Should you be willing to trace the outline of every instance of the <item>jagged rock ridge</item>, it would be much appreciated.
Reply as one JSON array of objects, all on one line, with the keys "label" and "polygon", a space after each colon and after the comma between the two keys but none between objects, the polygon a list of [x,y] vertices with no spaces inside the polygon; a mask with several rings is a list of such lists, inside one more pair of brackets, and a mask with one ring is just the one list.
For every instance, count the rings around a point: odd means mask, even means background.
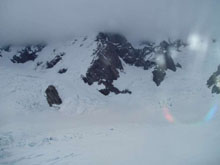
[{"label": "jagged rock ridge", "polygon": [[[147,41],[143,42],[144,48],[140,49],[134,48],[131,43],[129,43],[125,37],[119,34],[105,33],[99,33],[97,37],[98,46],[96,51],[94,53],[94,58],[90,66],[87,71],[86,75],[81,77],[85,83],[91,85],[96,82],[100,85],[103,84],[106,88],[99,90],[102,94],[107,95],[111,92],[116,94],[123,93],[132,93],[127,89],[122,91],[117,88],[113,85],[113,81],[117,80],[120,76],[120,71],[124,70],[123,69],[122,63],[122,59],[126,64],[133,65],[137,67],[141,67],[145,70],[152,68],[154,68],[153,75],[153,80],[158,87],[163,80],[166,74],[166,70],[169,69],[175,72],[177,68],[182,66],[179,63],[175,64],[171,56],[170,51],[170,47],[174,48],[178,51],[180,51],[180,48],[186,46],[186,44],[180,40],[177,40],[173,42],[162,41],[159,45],[154,45],[156,44]],[[162,56],[163,60],[163,65],[157,62],[156,56]]]},{"label": "jagged rock ridge", "polygon": [[[131,94],[132,92],[128,89],[119,89],[112,84],[119,78],[121,73],[124,69],[122,64],[125,63],[125,64],[143,68],[145,70],[153,69],[152,74],[153,74],[152,79],[158,87],[165,78],[166,74],[166,70],[171,70],[175,72],[177,69],[182,67],[179,63],[175,63],[171,55],[170,49],[174,49],[178,52],[181,48],[187,45],[181,40],[177,40],[173,42],[169,41],[163,41],[158,45],[152,42],[146,41],[141,41],[141,48],[135,48],[123,35],[114,33],[99,33],[96,38],[97,47],[93,54],[94,58],[91,63],[85,75],[86,76],[82,76],[83,81],[89,85],[96,83],[105,87],[98,91],[104,95],[107,95],[112,92],[116,94],[125,93]],[[34,61],[38,56],[45,46],[44,44],[39,44],[37,45],[29,45],[17,52],[17,54],[12,57],[11,61],[14,63],[25,63],[28,61]],[[36,70],[40,65],[42,69],[50,69],[62,61],[66,53],[64,52],[56,52],[56,48],[53,51],[54,58],[45,60],[40,60],[36,62]],[[65,73],[68,70],[62,66],[57,72],[61,74]],[[86,41],[87,38],[83,38],[83,42]],[[5,48],[6,50],[10,50],[10,46],[9,48]],[[83,43],[79,46],[82,47]],[[72,43],[74,44],[77,40]]]},{"label": "jagged rock ridge", "polygon": [[10,60],[14,63],[24,63],[28,61],[33,61],[37,58],[38,54],[38,52],[42,51],[42,49],[46,46],[42,44],[43,45],[38,45],[26,46],[25,48],[18,52],[18,54],[14,55],[12,59]]}]

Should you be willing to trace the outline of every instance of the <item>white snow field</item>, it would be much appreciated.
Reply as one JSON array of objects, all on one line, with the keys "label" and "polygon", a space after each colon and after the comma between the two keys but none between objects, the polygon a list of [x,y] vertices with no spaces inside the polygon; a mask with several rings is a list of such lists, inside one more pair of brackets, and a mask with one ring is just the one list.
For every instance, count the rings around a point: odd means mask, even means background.
[{"label": "white snow field", "polygon": [[[210,37],[205,40],[196,35],[192,35],[189,39],[189,47],[174,57],[183,67],[175,72],[168,71],[165,79],[158,88],[152,80],[152,70],[146,71],[142,69],[124,64],[124,71],[114,85],[120,89],[128,88],[132,91],[132,95],[114,95],[104,96],[98,92],[99,86],[95,85],[89,86],[82,81],[81,76],[85,74],[93,58],[92,54],[97,45],[92,36],[87,39],[80,37],[73,41],[60,44],[54,43],[49,45],[42,51],[34,62],[28,62],[24,64],[13,64],[10,60],[19,48],[12,47],[10,52],[2,52],[0,59],[0,165],[7,165],[220,165],[220,96],[211,93],[211,89],[207,89],[206,82],[220,63],[220,42],[212,43]],[[54,107],[49,107],[45,95],[46,88],[51,84],[55,85],[63,101],[62,105]],[[65,52],[66,54],[58,64],[50,69],[46,69],[42,66],[36,67],[37,62],[51,60],[58,52]],[[69,70],[64,74],[57,74],[58,70],[65,67]]]}]

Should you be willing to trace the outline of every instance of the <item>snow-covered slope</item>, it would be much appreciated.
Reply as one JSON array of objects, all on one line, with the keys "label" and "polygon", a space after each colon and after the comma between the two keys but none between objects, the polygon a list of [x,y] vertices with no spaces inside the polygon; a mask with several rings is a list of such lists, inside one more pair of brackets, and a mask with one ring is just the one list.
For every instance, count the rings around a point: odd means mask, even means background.
[{"label": "snow-covered slope", "polygon": [[[219,101],[219,95],[212,94],[210,89],[206,85],[207,80],[217,68],[220,63],[219,48],[219,42],[213,43],[211,39],[203,40],[194,35],[189,40],[189,46],[185,48],[181,52],[173,51],[171,55],[175,63],[180,63],[182,67],[175,72],[166,69],[166,78],[158,87],[153,81],[152,68],[146,70],[142,68],[127,64],[122,59],[123,70],[119,71],[121,76],[112,84],[119,89],[130,89],[133,94],[117,94],[111,93],[107,96],[102,95],[98,90],[103,89],[103,85],[95,83],[91,86],[83,82],[81,76],[86,74],[93,61],[97,58],[94,53],[97,49],[96,35],[84,37],[77,37],[71,41],[63,43],[50,43],[37,53],[36,59],[22,63],[13,63],[12,58],[25,47],[10,46],[10,51],[1,50],[0,65],[0,156],[0,164],[75,164],[79,165],[120,164],[147,164],[164,165],[169,164],[176,165],[187,164],[198,165],[207,164],[218,165],[220,161],[218,156],[220,152],[220,133],[218,132],[220,115],[218,109],[220,108]],[[50,107],[47,102],[45,91],[50,84],[55,86],[63,102],[61,105]],[[48,67],[48,63],[57,58],[61,59],[52,67]],[[68,69],[64,74],[57,73],[62,69]]]}]

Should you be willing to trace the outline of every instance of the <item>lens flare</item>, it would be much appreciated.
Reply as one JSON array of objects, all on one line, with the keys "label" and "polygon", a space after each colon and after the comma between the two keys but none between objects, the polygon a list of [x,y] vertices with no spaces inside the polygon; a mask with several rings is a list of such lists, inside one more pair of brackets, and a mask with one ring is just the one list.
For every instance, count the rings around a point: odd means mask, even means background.
[{"label": "lens flare", "polygon": [[[200,121],[193,124],[196,124],[201,123],[199,124],[206,122],[208,122],[212,120],[216,114],[218,110],[218,104],[214,105],[206,115],[203,120]],[[173,115],[171,114],[169,109],[166,107],[164,108],[163,109],[163,113],[166,120],[170,123],[175,123],[175,119]]]},{"label": "lens flare", "polygon": [[218,106],[216,105],[214,105],[207,114],[204,119],[205,122],[207,122],[211,120],[212,120],[216,113],[218,109]]},{"label": "lens flare", "polygon": [[168,108],[164,108],[163,110],[165,119],[169,122],[172,123],[174,123],[174,119],[172,115],[170,113]]},{"label": "lens flare", "polygon": [[191,50],[205,53],[206,52],[207,52],[208,47],[208,43],[207,39],[203,37],[198,34],[191,34],[188,39],[189,47]]}]

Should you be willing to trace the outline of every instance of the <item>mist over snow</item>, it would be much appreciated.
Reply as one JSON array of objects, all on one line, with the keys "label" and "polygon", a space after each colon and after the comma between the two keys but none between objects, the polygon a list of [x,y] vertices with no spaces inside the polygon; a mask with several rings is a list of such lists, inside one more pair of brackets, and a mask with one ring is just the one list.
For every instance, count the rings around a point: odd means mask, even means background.
[{"label": "mist over snow", "polygon": [[183,0],[100,0],[19,0],[0,0],[0,44],[17,43],[36,41],[46,41],[66,39],[75,36],[83,35],[101,31],[120,32],[131,38],[140,39],[158,40],[170,38],[186,38],[192,33],[200,33],[204,35],[211,36],[216,32],[220,25],[219,20],[220,2],[217,0]]}]

